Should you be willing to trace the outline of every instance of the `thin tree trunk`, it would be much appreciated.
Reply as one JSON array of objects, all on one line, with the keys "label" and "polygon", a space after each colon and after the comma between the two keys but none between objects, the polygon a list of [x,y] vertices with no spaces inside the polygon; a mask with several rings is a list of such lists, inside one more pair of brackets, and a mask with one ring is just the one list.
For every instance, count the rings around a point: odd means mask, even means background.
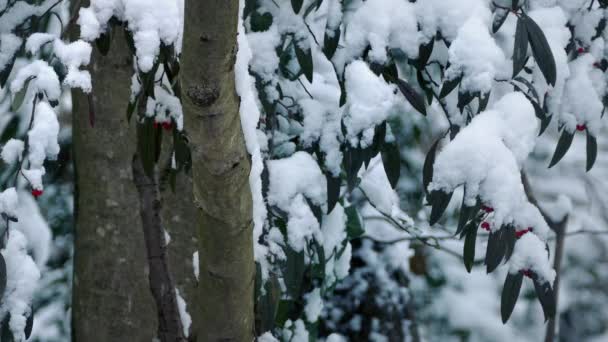
[{"label": "thin tree trunk", "polygon": [[[136,149],[134,125],[129,126],[126,121],[125,109],[129,99],[128,81],[132,74],[132,58],[123,37],[120,33],[113,40],[110,53],[103,58],[95,51],[90,69],[94,83],[94,92],[91,98],[95,111],[95,127],[91,127],[89,101],[81,92],[75,92],[73,98],[73,134],[76,177],[76,193],[75,204],[76,220],[72,320],[73,340],[80,342],[98,342],[119,341],[150,342],[156,335],[156,319],[154,303],[150,294],[147,279],[148,270],[141,221],[137,208],[138,198],[133,184],[131,162]],[[73,38],[79,33],[73,32]]]},{"label": "thin tree trunk", "polygon": [[[556,276],[554,281],[553,288],[555,295],[555,300],[556,308],[558,307],[559,299],[559,289],[561,274],[561,267],[564,251],[566,229],[568,220],[568,215],[561,222],[555,223],[551,227],[554,231],[556,235],[555,245],[554,266]],[[559,319],[559,313],[556,309],[556,317],[550,318],[547,324],[546,331],[545,342],[551,342],[555,341],[557,330],[557,322]]]},{"label": "thin tree trunk", "polygon": [[238,0],[186,0],[185,28],[182,76],[186,125],[191,142],[193,165],[194,195],[199,211],[198,229],[200,270],[199,287],[199,341],[251,341],[253,337],[254,316],[253,293],[255,270],[253,256],[252,225],[252,201],[248,181],[250,162],[245,146],[239,115],[239,99],[235,92],[234,68],[238,17]]},{"label": "thin tree trunk", "polygon": [[169,270],[167,250],[167,242],[165,238],[165,232],[161,222],[161,204],[158,184],[154,178],[148,177],[145,173],[140,159],[135,155],[132,165],[134,182],[139,195],[140,211],[149,267],[149,286],[157,306],[158,320],[158,337],[161,342],[179,342],[185,340],[176,297],[175,284]]}]

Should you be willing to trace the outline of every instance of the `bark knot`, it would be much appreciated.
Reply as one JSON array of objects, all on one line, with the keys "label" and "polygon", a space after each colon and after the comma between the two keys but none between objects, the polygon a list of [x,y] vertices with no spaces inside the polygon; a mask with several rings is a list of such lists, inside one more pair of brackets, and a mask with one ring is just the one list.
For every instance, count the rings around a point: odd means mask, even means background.
[{"label": "bark knot", "polygon": [[201,107],[207,107],[214,103],[218,99],[219,95],[219,89],[216,85],[205,84],[201,85],[190,86],[187,90],[187,94],[194,104]]}]

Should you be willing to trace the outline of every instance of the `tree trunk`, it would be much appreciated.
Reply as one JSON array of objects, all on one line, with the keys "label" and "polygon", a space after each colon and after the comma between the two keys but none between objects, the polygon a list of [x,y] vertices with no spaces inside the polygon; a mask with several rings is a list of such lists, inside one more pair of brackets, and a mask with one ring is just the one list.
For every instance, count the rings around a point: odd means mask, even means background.
[{"label": "tree trunk", "polygon": [[185,120],[191,143],[193,164],[194,196],[199,212],[198,230],[200,271],[199,286],[199,341],[253,341],[253,296],[255,267],[253,257],[252,224],[252,201],[248,181],[250,162],[245,146],[239,115],[239,100],[235,90],[234,67],[236,52],[238,14],[238,0],[186,0],[184,48],[182,60]]},{"label": "tree trunk", "polygon": [[95,51],[90,69],[94,83],[94,92],[91,99],[95,107],[95,126],[91,127],[89,116],[90,111],[88,98],[80,92],[75,92],[73,98],[73,134],[76,177],[76,195],[75,202],[76,222],[72,320],[74,341],[83,342],[134,341],[150,342],[156,335],[156,321],[155,306],[149,291],[145,245],[138,208],[138,197],[133,184],[131,163],[136,147],[134,125],[127,125],[125,111],[131,93],[128,85],[132,74],[132,58],[121,33],[113,39],[111,52],[103,58]]}]

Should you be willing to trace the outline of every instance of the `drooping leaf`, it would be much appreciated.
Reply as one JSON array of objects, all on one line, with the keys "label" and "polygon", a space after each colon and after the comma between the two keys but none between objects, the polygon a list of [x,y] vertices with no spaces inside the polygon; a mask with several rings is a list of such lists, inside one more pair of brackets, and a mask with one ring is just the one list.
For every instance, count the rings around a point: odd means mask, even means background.
[{"label": "drooping leaf", "polygon": [[572,143],[574,137],[574,133],[570,132],[566,129],[563,129],[562,133],[557,143],[556,150],[550,163],[549,168],[553,167],[556,164],[561,160],[569,149]]},{"label": "drooping leaf", "polygon": [[29,85],[29,84],[35,77],[33,76],[29,76],[25,81],[22,87],[14,96],[11,106],[11,111],[15,112],[21,107],[25,99]]},{"label": "drooping leaf", "polygon": [[288,294],[292,299],[296,299],[300,297],[301,288],[306,269],[305,262],[304,251],[295,251],[290,246],[286,246],[285,249],[286,261],[286,265],[283,273],[285,285]]},{"label": "drooping leaf", "polygon": [[[14,55],[10,61],[4,66],[4,68],[0,73],[0,87],[4,88],[13,68],[16,59],[16,55]],[[62,63],[59,64],[63,65]]]},{"label": "drooping leaf", "polygon": [[487,92],[487,93],[479,95],[479,105],[478,112],[482,112],[485,111],[489,102],[490,96],[490,92]]},{"label": "drooping leaf", "polygon": [[29,338],[31,335],[33,327],[34,319],[34,314],[32,309],[30,307],[30,312],[27,317],[26,320],[26,325],[24,329],[24,331],[26,339],[30,339]]},{"label": "drooping leaf", "polygon": [[423,186],[424,190],[428,195],[428,187],[432,180],[433,174],[433,166],[435,161],[437,149],[441,138],[439,138],[431,147],[429,151],[426,156],[423,167]]},{"label": "drooping leaf", "polygon": [[338,46],[341,33],[341,29],[339,25],[338,27],[331,31],[325,31],[324,40],[323,51],[325,55],[329,60],[333,57]]},{"label": "drooping leaf", "polygon": [[494,13],[492,28],[492,33],[497,33],[498,31],[502,26],[508,17],[509,11],[505,9],[502,9],[498,8]]},{"label": "drooping leaf", "polygon": [[471,103],[475,96],[473,93],[467,92],[459,92],[458,95],[458,101],[457,106],[459,109],[461,113],[462,113],[464,109],[467,105]]},{"label": "drooping leaf", "polygon": [[405,81],[401,79],[397,79],[397,84],[401,92],[412,106],[419,112],[424,115],[426,115],[426,108],[425,101],[422,95],[421,95],[410,85]]},{"label": "drooping leaf", "polygon": [[505,237],[503,229],[498,229],[500,230],[490,232],[488,240],[485,261],[487,273],[493,272],[500,264],[504,258],[506,252],[507,246]]},{"label": "drooping leaf", "polygon": [[590,171],[592,169],[597,157],[597,142],[595,137],[587,130],[586,149],[586,171]]},{"label": "drooping leaf", "polygon": [[433,225],[440,219],[448,205],[451,199],[453,192],[447,193],[443,191],[437,190],[433,190],[428,196],[428,200],[432,207],[430,216],[429,221],[429,225]]},{"label": "drooping leaf", "polygon": [[470,273],[472,269],[474,263],[475,255],[475,246],[476,242],[477,232],[478,231],[477,226],[472,225],[468,225],[466,231],[465,239],[464,243],[463,252],[463,259],[466,270]]},{"label": "drooping leaf", "polygon": [[11,330],[9,324],[10,320],[11,312],[7,313],[5,317],[0,324],[0,341],[5,342],[14,342],[14,336]]},{"label": "drooping leaf", "polygon": [[312,53],[310,47],[304,49],[300,47],[298,43],[294,43],[294,47],[297,60],[305,76],[310,83],[314,82],[313,81],[313,62]]},{"label": "drooping leaf", "polygon": [[250,23],[252,32],[263,32],[268,30],[272,26],[273,20],[273,16],[268,12],[261,14],[257,11],[254,11],[251,15]]},{"label": "drooping leaf", "polygon": [[508,273],[503,287],[501,298],[501,315],[503,323],[507,322],[511,315],[518,298],[523,280],[523,274],[521,271],[516,273]]},{"label": "drooping leaf", "polygon": [[[469,220],[473,220],[479,211],[481,204],[479,200],[477,201],[475,205],[471,206],[467,206],[465,202],[465,198],[463,195],[463,201],[461,207],[459,221],[457,229],[455,235],[461,234],[465,229],[466,225]],[[478,224],[473,224],[476,226]]]},{"label": "drooping leaf", "polygon": [[441,88],[439,97],[441,99],[445,97],[449,94],[459,85],[462,80],[462,75],[460,76],[455,78],[451,80],[447,80],[443,83]]},{"label": "drooping leaf", "polygon": [[296,14],[300,12],[301,9],[303,4],[303,0],[291,0],[292,7],[294,11]]},{"label": "drooping leaf", "polygon": [[419,68],[423,69],[426,65],[433,52],[434,44],[435,39],[431,39],[428,43],[420,45],[417,63]]},{"label": "drooping leaf", "polygon": [[514,42],[513,57],[513,77],[515,77],[525,66],[528,47],[528,35],[526,21],[522,16],[517,20],[516,29]]},{"label": "drooping leaf", "polygon": [[340,195],[341,181],[341,177],[335,177],[329,173],[326,174],[327,186],[327,197],[328,207],[327,214],[331,213],[339,199]]},{"label": "drooping leaf", "polygon": [[523,13],[520,20],[525,20],[525,23],[531,48],[535,59],[548,84],[554,86],[556,81],[556,63],[549,44],[542,30],[534,20]]},{"label": "drooping leaf", "polygon": [[543,134],[549,126],[551,122],[553,116],[551,115],[546,115],[545,117],[541,119],[541,123],[539,132],[539,136]]},{"label": "drooping leaf", "polygon": [[347,231],[347,235],[350,240],[355,239],[361,236],[365,233],[362,223],[357,210],[355,206],[350,206],[345,208],[345,212],[347,219],[346,225]]},{"label": "drooping leaf", "polygon": [[400,177],[401,165],[401,161],[399,148],[396,143],[385,143],[382,149],[381,154],[384,168],[388,179],[393,189],[396,187]]},{"label": "drooping leaf", "polygon": [[555,295],[550,283],[545,281],[541,281],[536,275],[533,275],[533,281],[535,289],[536,294],[543,310],[544,316],[546,321],[551,318],[555,317],[556,308]]}]

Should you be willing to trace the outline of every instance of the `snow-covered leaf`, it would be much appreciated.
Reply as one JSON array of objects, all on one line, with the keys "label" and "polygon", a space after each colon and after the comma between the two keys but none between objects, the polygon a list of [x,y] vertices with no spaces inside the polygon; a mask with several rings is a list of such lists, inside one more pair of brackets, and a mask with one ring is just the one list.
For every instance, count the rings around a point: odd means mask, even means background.
[{"label": "snow-covered leaf", "polygon": [[362,223],[357,210],[355,206],[350,206],[345,208],[345,212],[347,219],[346,225],[347,233],[348,238],[352,240],[362,236],[365,232],[363,228]]},{"label": "snow-covered leaf", "polygon": [[426,115],[426,107],[424,99],[410,84],[405,81],[401,79],[397,79],[397,84],[401,92],[412,106],[419,112],[424,115]]},{"label": "snow-covered leaf", "polygon": [[548,84],[554,86],[556,81],[556,63],[549,44],[542,30],[535,21],[523,13],[520,20],[525,20],[525,24],[527,31],[530,44],[534,57],[540,68]]},{"label": "snow-covered leaf", "polygon": [[528,34],[527,30],[526,21],[522,16],[517,21],[514,43],[513,56],[513,77],[515,77],[525,66],[528,47]]}]

